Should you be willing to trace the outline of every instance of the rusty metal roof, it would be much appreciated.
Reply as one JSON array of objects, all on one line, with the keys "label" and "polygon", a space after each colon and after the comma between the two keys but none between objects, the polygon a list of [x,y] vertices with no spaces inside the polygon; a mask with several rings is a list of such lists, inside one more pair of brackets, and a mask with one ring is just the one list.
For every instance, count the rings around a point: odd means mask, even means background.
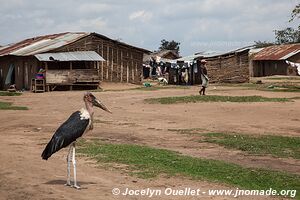
[{"label": "rusty metal roof", "polygon": [[46,61],[50,62],[57,61],[105,61],[101,56],[94,51],[77,51],[75,52],[65,52],[51,53],[47,53],[33,55],[40,61]]},{"label": "rusty metal roof", "polygon": [[97,36],[120,44],[129,47],[135,48],[139,50],[149,52],[149,51],[141,48],[135,47],[119,41],[111,39],[103,35],[97,34],[98,33],[80,32],[66,32],[64,33],[54,34],[35,37],[33,38],[26,39],[22,41],[5,47],[0,49],[0,56],[10,55],[21,56],[27,56],[48,52],[58,48],[74,42],[78,40],[91,34],[93,34]]},{"label": "rusty metal roof", "polygon": [[300,53],[300,43],[297,43],[295,44],[276,45],[267,47],[260,51],[254,56],[253,60],[284,60],[297,54]]},{"label": "rusty metal roof", "polygon": [[54,34],[50,35],[40,36],[32,38],[26,39],[20,42],[14,44],[6,48],[0,50],[0,56],[9,55],[23,56],[27,56],[45,52],[47,52],[60,47],[71,43],[88,35],[90,34],[88,33],[71,33],[68,32],[64,33]]}]

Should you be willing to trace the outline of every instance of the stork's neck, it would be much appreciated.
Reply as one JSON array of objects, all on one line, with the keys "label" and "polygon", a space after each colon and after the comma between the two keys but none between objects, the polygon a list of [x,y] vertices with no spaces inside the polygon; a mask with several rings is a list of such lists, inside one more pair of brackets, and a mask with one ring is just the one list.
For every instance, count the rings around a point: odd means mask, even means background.
[{"label": "stork's neck", "polygon": [[89,113],[91,117],[93,117],[94,111],[92,103],[86,101],[85,104],[86,108]]}]

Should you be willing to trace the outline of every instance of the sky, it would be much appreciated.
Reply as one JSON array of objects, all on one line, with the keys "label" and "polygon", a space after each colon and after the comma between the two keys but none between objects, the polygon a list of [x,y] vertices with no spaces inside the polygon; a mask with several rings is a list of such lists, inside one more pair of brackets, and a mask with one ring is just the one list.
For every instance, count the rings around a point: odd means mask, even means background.
[{"label": "sky", "polygon": [[274,41],[274,30],[279,30],[290,26],[295,27],[300,21],[288,22],[292,10],[300,0],[50,0],[0,0],[0,45],[4,45],[32,37],[42,35],[64,32],[96,32],[132,45],[150,50],[157,50],[162,39],[180,41],[180,55],[185,56],[204,51],[211,51],[222,52],[250,45],[255,41]]}]

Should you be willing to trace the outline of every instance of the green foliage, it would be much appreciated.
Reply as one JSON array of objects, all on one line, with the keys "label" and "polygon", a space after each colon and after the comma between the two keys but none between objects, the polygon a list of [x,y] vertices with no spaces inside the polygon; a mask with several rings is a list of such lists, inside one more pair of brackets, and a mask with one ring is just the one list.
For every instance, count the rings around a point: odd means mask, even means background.
[{"label": "green foliage", "polygon": [[[300,41],[300,25],[296,28],[288,27],[284,29],[280,30],[274,30],[275,35],[275,44],[284,44],[299,43]],[[300,17],[300,3],[295,6],[291,13],[291,17],[289,21],[290,22],[291,22],[296,19],[299,19]],[[274,43],[265,41],[255,41],[255,46],[258,48],[266,47],[274,44]]]},{"label": "green foliage", "polygon": [[258,40],[260,41],[254,41],[256,49],[257,48],[262,48],[274,45],[274,43],[266,41],[262,41]]},{"label": "green foliage", "polygon": [[300,42],[300,25],[297,30],[291,27],[285,28],[287,29],[279,30],[275,30],[275,35],[276,43],[279,44],[283,44],[296,43]]},{"label": "green foliage", "polygon": [[14,92],[0,91],[0,96],[19,96],[23,94],[19,92]]},{"label": "green foliage", "polygon": [[179,103],[186,103],[207,102],[287,102],[292,100],[285,98],[270,98],[258,96],[218,96],[214,95],[208,96],[199,96],[201,95],[196,96],[192,95],[193,96],[183,96],[169,97],[155,98],[145,99],[146,102],[149,103],[172,104]]},{"label": "green foliage", "polygon": [[254,154],[269,154],[276,157],[291,157],[296,159],[300,159],[300,137],[273,136],[273,135],[256,136],[236,134],[216,133],[207,133],[202,135],[206,137],[200,141],[204,142],[215,143],[223,146],[227,148],[237,149],[243,151]]},{"label": "green foliage", "polygon": [[295,6],[295,7],[292,11],[291,15],[291,19],[289,20],[290,22],[298,18],[300,18],[300,2],[299,4]]},{"label": "green foliage", "polygon": [[28,110],[28,109],[27,107],[17,106],[12,106],[12,103],[8,102],[0,102],[0,110]]},{"label": "green foliage", "polygon": [[100,163],[116,163],[126,165],[127,167],[126,171],[134,175],[144,178],[148,178],[155,177],[161,174],[165,174],[169,176],[174,176],[179,175],[189,177],[198,180],[206,180],[218,182],[249,189],[267,189],[271,188],[279,190],[285,189],[300,190],[300,176],[298,175],[263,169],[248,168],[222,161],[207,159],[202,159],[188,156],[184,156],[172,151],[162,149],[158,149],[144,146],[124,144],[102,144],[96,141],[91,142],[86,142],[82,143],[79,152],[95,159]]},{"label": "green foliage", "polygon": [[180,43],[173,40],[172,41],[168,41],[164,39],[160,41],[162,42],[161,43],[159,49],[160,50],[175,50],[179,55],[180,46],[179,48]]}]

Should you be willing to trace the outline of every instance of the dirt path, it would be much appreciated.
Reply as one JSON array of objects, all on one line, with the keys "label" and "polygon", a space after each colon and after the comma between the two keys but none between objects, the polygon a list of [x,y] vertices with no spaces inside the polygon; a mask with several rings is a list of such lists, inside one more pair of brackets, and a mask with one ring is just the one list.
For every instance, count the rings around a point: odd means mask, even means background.
[{"label": "dirt path", "polygon": [[[97,137],[112,142],[145,144],[151,146],[175,150],[188,155],[229,161],[251,167],[264,167],[296,173],[300,173],[300,162],[293,159],[278,159],[267,156],[262,157],[250,156],[238,151],[227,150],[212,144],[199,143],[191,136],[179,134],[168,129],[176,129],[201,128],[208,131],[230,131],[254,134],[270,134],[300,136],[299,122],[300,116],[300,101],[285,103],[249,103],[245,104],[231,103],[207,103],[168,105],[151,105],[142,103],[144,98],[166,96],[174,96],[195,94],[198,88],[194,87],[186,90],[176,89],[153,91],[128,91],[95,93],[113,112],[113,116],[97,110],[95,114],[98,121],[93,131],[86,137]],[[27,106],[31,109],[27,111],[0,111],[0,199],[140,199],[140,197],[113,196],[110,191],[117,186],[123,191],[126,187],[134,189],[143,188],[189,187],[200,188],[204,190],[230,188],[220,184],[210,183],[203,181],[196,181],[180,178],[168,178],[162,177],[151,180],[145,180],[131,177],[119,170],[99,168],[93,163],[83,158],[78,158],[78,177],[83,189],[78,191],[61,185],[65,182],[66,167],[66,149],[56,154],[48,161],[42,161],[40,157],[41,152],[57,127],[74,111],[82,107],[82,92],[55,92],[39,94],[26,93],[19,97],[0,97],[0,101],[9,101],[19,105]],[[208,91],[212,94],[233,95],[255,95],[290,97],[297,96],[297,93],[278,93],[222,88],[218,88],[214,91]],[[203,199],[232,199],[229,197],[207,197]],[[161,196],[156,199],[173,199],[175,197]],[[259,199],[250,197],[242,199]]]}]

